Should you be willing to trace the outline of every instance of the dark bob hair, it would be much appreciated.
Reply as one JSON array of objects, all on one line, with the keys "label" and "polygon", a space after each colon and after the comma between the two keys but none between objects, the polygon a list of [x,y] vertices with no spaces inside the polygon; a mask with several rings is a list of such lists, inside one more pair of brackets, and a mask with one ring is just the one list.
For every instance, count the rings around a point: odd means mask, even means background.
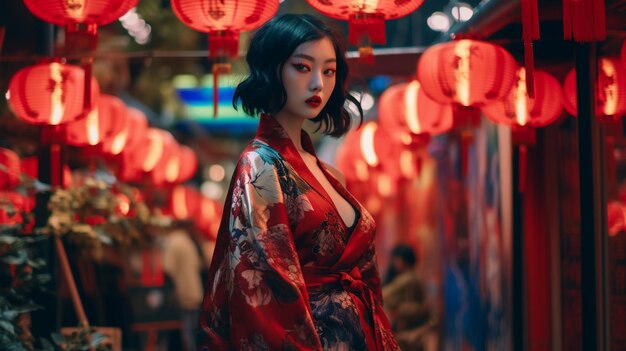
[{"label": "dark bob hair", "polygon": [[325,37],[329,38],[333,44],[336,55],[336,81],[334,89],[327,103],[320,113],[312,121],[320,123],[318,131],[323,121],[325,126],[324,133],[337,137],[345,134],[350,129],[351,117],[345,106],[346,100],[354,104],[359,112],[361,123],[363,118],[363,111],[358,100],[347,92],[346,83],[349,71],[345,56],[346,48],[341,34],[317,18],[306,14],[285,14],[273,18],[261,27],[252,38],[246,58],[250,71],[248,77],[237,86],[233,98],[233,106],[236,110],[240,102],[244,112],[251,116],[256,116],[262,113],[275,114],[283,108],[288,97],[282,82],[282,71],[286,61],[300,44],[321,39]]}]

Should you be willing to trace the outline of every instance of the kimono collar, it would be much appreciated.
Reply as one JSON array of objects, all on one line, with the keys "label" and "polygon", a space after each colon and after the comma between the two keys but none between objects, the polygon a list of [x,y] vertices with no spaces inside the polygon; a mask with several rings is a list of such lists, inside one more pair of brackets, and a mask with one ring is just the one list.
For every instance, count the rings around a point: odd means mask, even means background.
[{"label": "kimono collar", "polygon": [[[297,149],[290,137],[283,128],[278,121],[268,114],[262,114],[259,123],[255,138],[265,143],[277,151],[287,160],[291,162],[296,160],[301,162],[301,158]],[[303,130],[301,130],[301,140],[303,149],[316,157],[317,157],[311,140],[308,134]]]}]

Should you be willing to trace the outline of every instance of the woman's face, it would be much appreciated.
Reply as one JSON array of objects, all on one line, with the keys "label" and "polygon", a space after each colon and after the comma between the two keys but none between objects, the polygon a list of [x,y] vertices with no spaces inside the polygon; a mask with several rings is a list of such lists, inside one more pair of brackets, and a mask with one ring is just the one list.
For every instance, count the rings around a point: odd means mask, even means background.
[{"label": "woman's face", "polygon": [[287,101],[280,113],[309,120],[317,116],[327,103],[335,87],[336,75],[336,54],[330,38],[325,37],[318,40],[306,42],[299,45],[285,63],[282,73],[282,80],[287,96]]}]

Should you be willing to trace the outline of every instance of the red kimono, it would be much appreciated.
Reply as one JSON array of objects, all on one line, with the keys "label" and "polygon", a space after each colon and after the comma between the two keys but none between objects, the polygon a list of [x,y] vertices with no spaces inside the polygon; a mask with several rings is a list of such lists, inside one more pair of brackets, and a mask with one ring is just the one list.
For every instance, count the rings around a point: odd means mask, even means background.
[{"label": "red kimono", "polygon": [[[318,164],[335,189],[353,206],[357,214],[356,223],[350,228],[346,227],[331,199],[307,167],[289,137],[273,117],[263,115],[256,136],[242,154],[234,173],[226,203],[207,283],[200,321],[203,334],[200,350],[399,350],[382,308],[380,282],[375,262],[374,236],[375,224],[371,216],[318,160]],[[304,150],[315,155],[310,138],[303,130],[302,139]]]}]

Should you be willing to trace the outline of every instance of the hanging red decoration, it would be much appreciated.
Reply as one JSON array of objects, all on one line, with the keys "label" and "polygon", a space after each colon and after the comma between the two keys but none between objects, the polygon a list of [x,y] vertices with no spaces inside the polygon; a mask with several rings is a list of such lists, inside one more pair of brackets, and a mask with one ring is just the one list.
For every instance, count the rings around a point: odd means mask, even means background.
[{"label": "hanging red decoration", "polygon": [[417,76],[425,93],[434,100],[443,103],[453,104],[454,113],[454,125],[462,129],[460,139],[461,149],[462,175],[467,174],[467,155],[470,144],[473,138],[471,128],[480,122],[479,107],[496,101],[507,95],[515,80],[517,65],[514,59],[507,51],[500,47],[489,43],[476,40],[461,39],[455,41],[438,44],[431,47],[424,52],[417,65]]},{"label": "hanging red decoration", "polygon": [[65,142],[70,145],[77,146],[95,146],[110,138],[112,138],[123,130],[127,113],[127,109],[124,103],[119,98],[109,95],[101,94],[98,99],[94,109],[87,113],[85,118],[63,125],[65,132]]},{"label": "hanging red decoration", "polygon": [[448,104],[442,104],[433,100],[425,94],[419,81],[415,80],[408,83],[403,83],[392,86],[385,90],[379,98],[378,111],[380,126],[389,131],[391,136],[396,138],[406,145],[424,144],[428,141],[428,136],[442,134],[453,128],[453,108]]},{"label": "hanging red decoration", "polygon": [[222,215],[222,208],[216,201],[203,196],[201,196],[199,206],[196,213],[193,217],[197,228],[203,234],[205,238],[211,241],[216,241],[218,230]]},{"label": "hanging red decoration", "polygon": [[560,84],[557,79],[545,72],[539,70],[535,71],[535,81],[536,91],[535,98],[531,98],[527,92],[525,68],[520,68],[517,74],[517,78],[516,82],[508,95],[499,101],[485,106],[482,109],[486,117],[495,123],[511,126],[526,126],[536,128],[546,126],[554,122],[560,117],[563,107],[563,96]]},{"label": "hanging red decoration", "polygon": [[368,166],[364,159],[361,156],[359,148],[360,144],[360,129],[350,131],[345,137],[343,142],[337,151],[336,164],[345,176],[348,183],[355,181],[365,182],[369,177],[369,173]]},{"label": "hanging red decoration", "polygon": [[522,12],[522,21],[523,25],[522,30],[522,36],[524,44],[524,63],[526,70],[526,85],[528,94],[531,98],[534,97],[534,92],[535,88],[534,81],[534,64],[533,41],[540,39],[539,20],[537,0],[521,0]]},{"label": "hanging red decoration", "polygon": [[148,122],[144,113],[137,109],[130,107],[126,107],[126,121],[122,130],[114,136],[103,141],[101,145],[101,152],[111,155],[119,155],[124,150],[131,150],[139,144],[142,140],[140,136],[144,135],[148,128]]},{"label": "hanging red decoration", "polygon": [[120,166],[117,173],[118,177],[123,181],[134,182],[141,181],[145,175],[153,171],[160,172],[164,173],[156,177],[160,179],[164,178],[165,168],[165,163],[169,158],[171,153],[179,146],[171,134],[167,131],[155,128],[149,128],[137,146],[131,150],[123,150],[120,154]]},{"label": "hanging red decoration", "polygon": [[[138,0],[24,0],[25,4],[31,13],[46,22],[65,27],[65,54],[81,54],[86,53],[90,55],[97,49],[97,34],[98,26],[107,24],[116,20],[137,5]],[[83,81],[84,86],[83,105],[86,110],[91,110],[92,104],[90,85],[93,57],[85,57],[82,61],[85,74]]]},{"label": "hanging red decoration", "polygon": [[218,95],[218,78],[220,74],[229,74],[231,68],[230,64],[224,61],[228,58],[238,58],[239,36],[240,32],[253,30],[259,27],[275,15],[279,6],[279,0],[232,0],[227,2],[211,0],[172,0],[171,5],[176,16],[186,25],[198,31],[208,33],[209,39],[209,57],[217,62],[212,67],[214,82],[213,88],[214,96],[214,116],[217,117]]},{"label": "hanging red decoration", "polygon": [[[17,72],[12,78],[9,85],[9,103],[15,114],[21,119],[31,124],[48,125],[58,125],[76,120],[84,116],[83,99],[84,85],[83,87],[84,74],[83,70],[76,66],[57,63],[49,63],[30,66]],[[91,99],[96,99],[99,95],[99,87],[96,80],[91,78]]]},{"label": "hanging red decoration", "polygon": [[202,196],[197,190],[191,187],[182,185],[173,186],[169,199],[169,207],[165,209],[164,214],[170,215],[179,220],[190,219],[197,215],[200,209],[201,200]]},{"label": "hanging red decoration", "polygon": [[[21,159],[21,172],[31,178],[36,179],[38,178],[38,159],[35,155]],[[63,188],[67,188],[70,187],[73,181],[71,171],[68,165],[63,165]]]},{"label": "hanging red decoration", "polygon": [[510,90],[514,82],[518,66],[512,56],[505,50],[499,46],[476,40],[462,39],[432,46],[423,53],[417,65],[417,76],[425,93],[434,100],[443,103],[455,104],[464,107],[479,107],[503,98]]},{"label": "hanging red decoration", "polygon": [[603,41],[606,37],[605,0],[563,0],[563,17],[564,39],[573,39],[580,42],[599,41]]},{"label": "hanging red decoration", "polygon": [[348,21],[348,33],[349,41],[352,45],[359,46],[360,60],[364,63],[373,64],[373,55],[372,44],[386,44],[385,20],[391,20],[400,18],[408,15],[413,12],[423,4],[424,0],[379,0],[375,1],[359,0],[307,0],[308,3],[319,12],[331,18]]},{"label": "hanging red decoration", "polygon": [[16,153],[9,149],[4,148],[0,148],[0,189],[12,189],[19,185],[20,181],[21,166],[19,157]]},{"label": "hanging red decoration", "polygon": [[[597,87],[596,114],[600,120],[611,121],[626,115],[626,70],[619,60],[611,58],[602,58],[598,60],[597,83]],[[572,69],[567,75],[563,84],[564,94],[564,107],[572,116],[577,116],[576,75],[575,69]]]},{"label": "hanging red decoration", "polygon": [[166,165],[165,181],[168,183],[182,183],[192,178],[196,172],[198,167],[198,160],[194,151],[187,146],[181,145],[175,155],[169,159]]}]

